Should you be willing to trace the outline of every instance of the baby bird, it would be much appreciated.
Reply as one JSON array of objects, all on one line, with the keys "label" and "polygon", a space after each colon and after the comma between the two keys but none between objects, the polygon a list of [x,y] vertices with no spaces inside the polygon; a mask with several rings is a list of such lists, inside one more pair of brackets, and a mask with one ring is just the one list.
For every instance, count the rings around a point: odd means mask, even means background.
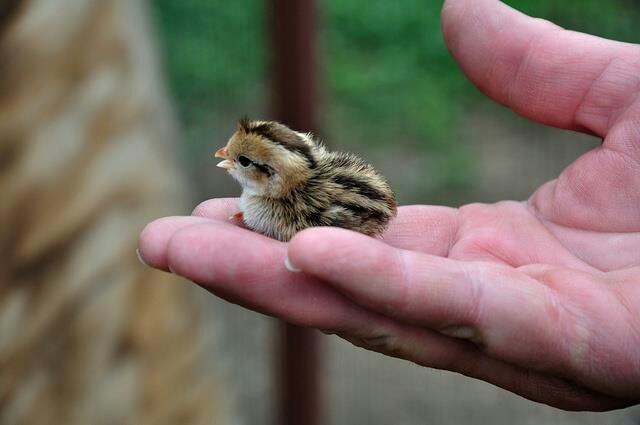
[{"label": "baby bird", "polygon": [[384,178],[370,165],[352,154],[329,151],[311,135],[294,131],[282,124],[272,121],[256,121],[243,118],[238,122],[236,131],[224,147],[216,151],[215,156],[224,159],[217,166],[226,169],[243,188],[238,218],[242,217],[246,226],[258,232],[281,241],[288,241],[300,230],[315,226],[335,226],[349,229],[373,236],[383,232],[391,218],[396,214],[397,206],[394,194]]}]

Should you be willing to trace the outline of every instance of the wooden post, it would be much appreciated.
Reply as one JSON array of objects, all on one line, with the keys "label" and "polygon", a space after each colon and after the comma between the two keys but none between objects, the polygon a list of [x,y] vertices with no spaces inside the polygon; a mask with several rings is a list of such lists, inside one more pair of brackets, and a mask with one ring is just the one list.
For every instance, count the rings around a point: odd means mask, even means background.
[{"label": "wooden post", "polygon": [[[267,25],[271,42],[269,58],[270,62],[273,118],[299,131],[317,131],[316,111],[317,107],[315,25],[315,0],[267,0],[268,21]],[[317,332],[281,322],[278,349],[279,376],[278,423],[284,425],[319,425],[320,388],[319,381],[319,341]]]}]

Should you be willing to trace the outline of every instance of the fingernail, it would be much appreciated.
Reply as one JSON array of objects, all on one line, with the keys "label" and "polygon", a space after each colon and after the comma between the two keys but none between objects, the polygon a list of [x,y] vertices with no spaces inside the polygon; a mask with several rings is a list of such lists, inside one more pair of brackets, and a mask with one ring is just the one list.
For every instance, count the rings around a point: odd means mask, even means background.
[{"label": "fingernail", "polygon": [[454,326],[446,328],[440,330],[441,333],[445,335],[461,339],[465,339],[469,340],[474,341],[476,340],[478,336],[476,331],[474,328],[467,326]]},{"label": "fingernail", "polygon": [[140,253],[139,249],[136,249],[136,254],[137,258],[142,265],[149,267],[149,265],[145,262]]},{"label": "fingernail", "polygon": [[288,257],[286,257],[284,262],[285,268],[291,272],[296,273],[298,273],[302,271],[302,270],[294,266]]}]

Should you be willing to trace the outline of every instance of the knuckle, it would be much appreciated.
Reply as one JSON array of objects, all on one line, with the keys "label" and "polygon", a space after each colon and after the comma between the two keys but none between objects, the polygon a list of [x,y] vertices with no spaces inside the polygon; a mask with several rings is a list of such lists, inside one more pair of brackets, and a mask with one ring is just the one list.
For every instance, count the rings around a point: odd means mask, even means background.
[{"label": "knuckle", "polygon": [[380,309],[384,314],[393,315],[401,311],[406,313],[411,311],[413,308],[411,300],[412,299],[411,288],[414,286],[411,281],[411,274],[412,266],[408,257],[402,250],[395,250],[395,258],[391,261],[396,266],[389,266],[388,270],[395,269],[398,271],[392,276],[393,282],[390,283],[393,287],[390,293],[394,295],[387,301],[383,302]]},{"label": "knuckle", "polygon": [[482,326],[482,317],[485,300],[485,294],[483,282],[485,278],[485,271],[478,267],[465,266],[463,270],[464,275],[464,280],[469,283],[468,290],[468,295],[466,303],[466,308],[460,313],[464,314],[463,321],[468,324],[478,329]]}]

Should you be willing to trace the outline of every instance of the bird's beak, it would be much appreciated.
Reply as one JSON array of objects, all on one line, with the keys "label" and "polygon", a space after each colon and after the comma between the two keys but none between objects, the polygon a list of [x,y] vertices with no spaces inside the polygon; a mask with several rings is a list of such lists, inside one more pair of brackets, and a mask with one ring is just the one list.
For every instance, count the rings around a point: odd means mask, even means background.
[{"label": "bird's beak", "polygon": [[227,159],[225,159],[217,164],[217,167],[223,168],[228,170],[231,169],[235,168],[235,166],[234,161]]},{"label": "bird's beak", "polygon": [[235,168],[235,163],[233,160],[227,159],[228,155],[227,151],[225,147],[219,149],[215,152],[214,157],[219,158],[223,158],[224,160],[218,163],[217,167],[223,168],[228,170],[231,169]]}]

